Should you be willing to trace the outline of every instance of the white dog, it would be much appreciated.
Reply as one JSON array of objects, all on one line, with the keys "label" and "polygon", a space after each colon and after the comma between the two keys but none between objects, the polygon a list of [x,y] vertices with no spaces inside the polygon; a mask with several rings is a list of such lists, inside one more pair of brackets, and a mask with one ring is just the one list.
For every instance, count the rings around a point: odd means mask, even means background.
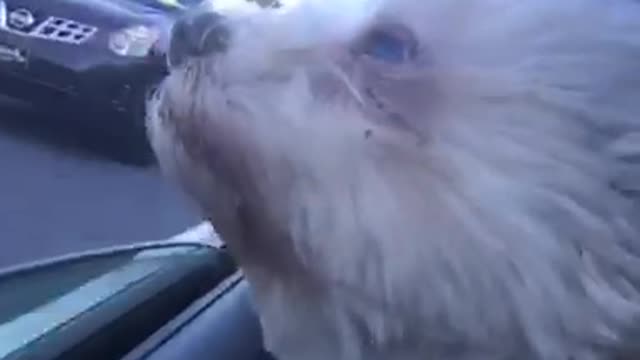
[{"label": "white dog", "polygon": [[196,10],[175,24],[169,56],[172,71],[149,106],[149,133],[163,169],[189,192],[236,256],[253,289],[269,349],[281,360],[598,360],[640,357],[640,210],[632,196],[640,187],[640,109],[640,5],[628,0],[302,0],[277,9],[227,8],[214,13],[212,8]]}]

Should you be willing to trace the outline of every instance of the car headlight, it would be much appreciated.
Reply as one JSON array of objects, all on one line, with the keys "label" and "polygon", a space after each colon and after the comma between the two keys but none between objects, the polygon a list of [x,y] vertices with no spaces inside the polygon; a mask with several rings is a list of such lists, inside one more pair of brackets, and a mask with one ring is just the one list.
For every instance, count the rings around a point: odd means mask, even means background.
[{"label": "car headlight", "polygon": [[109,40],[109,48],[115,53],[122,56],[139,57],[144,57],[148,55],[157,41],[159,40],[160,34],[159,30],[154,28],[142,25],[139,25],[119,30],[111,34]]}]

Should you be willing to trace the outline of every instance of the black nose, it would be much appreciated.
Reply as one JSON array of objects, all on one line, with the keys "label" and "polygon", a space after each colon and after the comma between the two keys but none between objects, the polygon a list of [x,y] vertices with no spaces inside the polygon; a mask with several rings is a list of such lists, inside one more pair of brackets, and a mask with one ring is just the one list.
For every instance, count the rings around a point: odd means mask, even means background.
[{"label": "black nose", "polygon": [[229,35],[229,30],[225,23],[225,18],[215,12],[207,11],[199,11],[185,14],[174,23],[171,33],[168,55],[168,60],[170,67],[178,66],[184,63],[188,58],[201,57],[217,53],[222,53],[226,51],[228,47]]}]

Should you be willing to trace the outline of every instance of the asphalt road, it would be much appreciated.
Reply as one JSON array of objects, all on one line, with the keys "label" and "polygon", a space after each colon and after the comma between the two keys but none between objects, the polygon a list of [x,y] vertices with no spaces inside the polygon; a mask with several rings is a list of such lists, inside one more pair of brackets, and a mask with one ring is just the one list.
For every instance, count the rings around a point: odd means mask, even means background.
[{"label": "asphalt road", "polygon": [[197,223],[197,217],[194,210],[179,191],[161,177],[156,169],[144,169],[125,166],[81,151],[73,139],[67,139],[50,131],[33,131],[42,128],[38,125],[46,122],[53,124],[64,119],[49,118],[42,114],[9,108],[0,101],[0,191],[0,268],[5,266],[80,250],[167,238]]}]

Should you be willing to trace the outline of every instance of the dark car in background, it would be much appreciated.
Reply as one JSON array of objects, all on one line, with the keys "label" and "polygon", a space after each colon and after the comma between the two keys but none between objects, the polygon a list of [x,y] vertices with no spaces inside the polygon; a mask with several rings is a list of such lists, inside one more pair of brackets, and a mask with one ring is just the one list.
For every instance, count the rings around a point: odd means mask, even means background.
[{"label": "dark car in background", "polygon": [[51,111],[45,120],[76,134],[106,145],[121,160],[138,164],[149,164],[153,158],[146,139],[144,123],[144,100],[166,73],[164,54],[166,38],[174,20],[186,8],[197,5],[202,0],[0,0],[0,94],[35,105],[38,109]]}]

